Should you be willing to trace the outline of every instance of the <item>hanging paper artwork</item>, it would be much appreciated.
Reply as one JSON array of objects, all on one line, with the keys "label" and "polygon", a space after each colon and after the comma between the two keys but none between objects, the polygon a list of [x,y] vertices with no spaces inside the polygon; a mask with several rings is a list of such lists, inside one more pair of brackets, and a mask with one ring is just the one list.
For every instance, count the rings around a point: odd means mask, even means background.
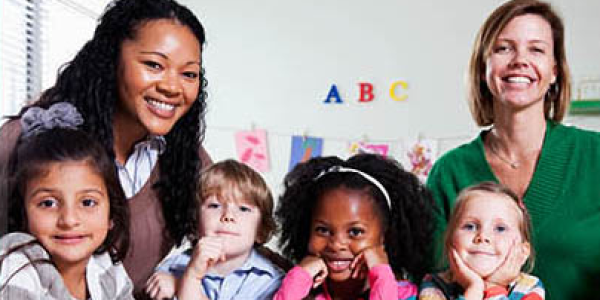
[{"label": "hanging paper artwork", "polygon": [[248,165],[261,172],[265,172],[269,171],[269,159],[267,149],[267,138],[265,130],[254,130],[250,131],[240,131],[235,134],[237,155],[238,155],[238,160]]},{"label": "hanging paper artwork", "polygon": [[433,165],[435,159],[436,147],[437,143],[433,140],[428,140],[420,139],[416,141],[408,144],[406,150],[406,159],[408,162],[406,166],[411,172],[417,176],[423,181],[425,181]]},{"label": "hanging paper artwork", "polygon": [[372,144],[364,142],[353,142],[352,144],[351,142],[349,149],[350,155],[356,155],[354,154],[364,153],[379,154],[385,156],[387,156],[389,149],[389,145],[385,144]]},{"label": "hanging paper artwork", "polygon": [[311,158],[321,156],[322,152],[323,140],[322,138],[301,136],[292,136],[291,153],[289,168],[291,171],[295,165],[301,162],[305,162]]}]

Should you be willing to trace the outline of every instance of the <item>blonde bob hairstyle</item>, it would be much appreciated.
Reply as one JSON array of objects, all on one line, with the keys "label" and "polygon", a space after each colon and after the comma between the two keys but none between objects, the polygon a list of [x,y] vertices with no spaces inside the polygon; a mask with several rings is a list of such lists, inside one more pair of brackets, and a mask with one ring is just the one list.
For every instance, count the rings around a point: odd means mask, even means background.
[{"label": "blonde bob hairstyle", "polygon": [[276,224],[273,215],[273,210],[274,204],[272,194],[266,183],[260,174],[249,166],[231,159],[228,159],[214,164],[202,171],[200,178],[200,183],[201,191],[198,195],[201,204],[209,197],[214,195],[222,201],[242,202],[246,202],[256,206],[260,212],[260,221],[257,231],[257,239],[256,244],[261,245],[267,242],[276,230]]},{"label": "blonde bob hairstyle", "polygon": [[524,204],[514,192],[505,186],[498,183],[486,181],[469,187],[461,191],[457,197],[452,214],[451,214],[444,237],[444,258],[448,259],[448,252],[452,247],[452,237],[457,229],[459,220],[465,209],[467,201],[472,198],[473,194],[480,192],[489,193],[504,196],[510,201],[514,201],[520,212],[519,230],[523,241],[530,245],[530,254],[526,262],[522,268],[523,272],[532,272],[535,260],[535,252],[532,245],[531,224],[530,216]]},{"label": "blonde bob hairstyle", "polygon": [[485,80],[486,62],[492,52],[495,43],[500,33],[510,21],[516,17],[528,14],[538,15],[548,22],[552,31],[554,47],[554,55],[557,71],[557,77],[556,82],[550,85],[544,100],[544,108],[545,118],[558,122],[563,119],[569,104],[571,92],[570,72],[567,62],[565,47],[564,28],[562,20],[548,3],[536,0],[512,0],[497,8],[488,18],[478,32],[471,56],[467,79],[469,104],[472,115],[478,126],[488,126],[494,124],[493,96]]}]

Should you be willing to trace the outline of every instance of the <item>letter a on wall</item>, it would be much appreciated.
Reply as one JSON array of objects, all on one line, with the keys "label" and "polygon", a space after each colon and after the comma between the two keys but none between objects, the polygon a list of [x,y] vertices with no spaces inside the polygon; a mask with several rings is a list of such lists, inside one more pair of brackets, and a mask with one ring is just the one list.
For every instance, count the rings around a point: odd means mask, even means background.
[{"label": "letter a on wall", "polygon": [[339,94],[339,92],[336,85],[334,83],[331,87],[326,99],[324,102],[325,103],[331,103],[331,99],[333,98],[335,99],[335,103],[343,103],[343,102]]}]

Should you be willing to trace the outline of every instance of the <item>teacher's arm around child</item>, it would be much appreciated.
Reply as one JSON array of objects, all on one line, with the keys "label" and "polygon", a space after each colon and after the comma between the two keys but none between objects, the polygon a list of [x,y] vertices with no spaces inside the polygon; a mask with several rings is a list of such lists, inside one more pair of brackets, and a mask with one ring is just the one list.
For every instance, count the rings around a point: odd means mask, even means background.
[{"label": "teacher's arm around child", "polygon": [[463,296],[465,300],[499,300],[504,299],[537,300],[544,299],[545,293],[542,283],[538,278],[522,272],[522,269],[531,269],[533,265],[533,249],[531,245],[531,228],[529,215],[522,201],[508,188],[494,182],[484,182],[465,189],[459,194],[444,237],[445,253],[450,267],[448,271],[437,274],[428,274],[422,283],[419,299],[430,300],[456,299]]},{"label": "teacher's arm around child", "polygon": [[425,261],[430,250],[428,242],[432,235],[431,218],[432,201],[429,193],[414,175],[405,171],[395,160],[372,154],[359,154],[345,161],[336,157],[315,158],[296,166],[285,178],[285,190],[280,200],[276,215],[281,225],[281,236],[280,245],[285,256],[297,263],[296,267],[289,271],[274,299],[286,300],[311,298],[320,299],[417,299],[417,286],[406,279],[410,277],[419,278],[427,272]]},{"label": "teacher's arm around child", "polygon": [[9,206],[9,233],[0,239],[0,299],[76,299],[81,300],[132,299],[133,286],[120,261],[125,255],[128,244],[128,208],[112,162],[100,144],[78,128],[84,120],[71,103],[59,102],[46,109],[36,107],[28,109],[20,119],[22,130],[17,145],[10,158],[7,194]]},{"label": "teacher's arm around child", "polygon": [[162,264],[148,282],[147,291],[155,299],[169,298],[176,294],[179,300],[191,299],[270,299],[280,285],[284,275],[284,266],[280,266],[267,256],[262,245],[268,241],[276,228],[273,216],[273,199],[266,183],[259,173],[247,166],[234,160],[225,160],[212,165],[202,172],[200,180],[199,207],[197,224],[199,229],[198,240],[192,249],[168,259]]}]

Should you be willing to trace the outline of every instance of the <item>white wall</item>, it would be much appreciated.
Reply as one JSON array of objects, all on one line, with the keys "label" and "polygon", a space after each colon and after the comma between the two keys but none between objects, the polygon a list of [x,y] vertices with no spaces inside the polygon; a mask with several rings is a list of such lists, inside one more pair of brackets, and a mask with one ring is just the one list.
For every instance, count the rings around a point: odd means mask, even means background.
[{"label": "white wall", "polygon": [[[254,128],[267,129],[272,170],[264,175],[277,195],[280,191],[282,179],[288,169],[291,134],[307,134],[325,138],[324,155],[347,155],[347,142],[351,140],[388,141],[392,142],[413,139],[420,135],[440,141],[440,150],[444,151],[472,138],[478,130],[471,119],[465,99],[464,79],[472,44],[478,29],[490,12],[504,1],[493,0],[419,1],[395,0],[360,1],[350,0],[272,0],[234,1],[180,0],[196,13],[206,27],[208,43],[204,56],[209,84],[209,106],[206,146],[214,160],[235,157],[234,131]],[[567,51],[574,78],[600,75],[600,1],[594,0],[552,1],[565,20],[567,29]],[[390,84],[397,80],[403,80],[409,83],[408,98],[405,102],[393,102],[388,95]],[[358,103],[358,81],[374,83],[376,99],[370,103]],[[337,84],[345,103],[341,105],[322,104],[332,84]],[[598,116],[566,120],[600,130]]]},{"label": "white wall", "polygon": [[[0,58],[11,60],[5,63],[0,61],[0,125],[6,121],[5,116],[17,114],[27,100],[27,95],[31,93],[32,101],[38,98],[40,92],[54,85],[59,68],[74,57],[86,41],[90,39],[96,26],[96,20],[110,0],[35,1],[36,5],[32,3],[25,5],[25,1],[19,0],[10,1],[0,0],[0,32],[6,31],[5,35],[0,36]],[[39,64],[34,67],[34,77],[31,91],[26,90],[27,73],[26,40],[32,38],[24,34],[27,21],[25,17],[26,13],[36,15],[36,26],[40,26],[34,41],[33,52],[33,60]],[[37,13],[26,10],[35,8]]]}]

